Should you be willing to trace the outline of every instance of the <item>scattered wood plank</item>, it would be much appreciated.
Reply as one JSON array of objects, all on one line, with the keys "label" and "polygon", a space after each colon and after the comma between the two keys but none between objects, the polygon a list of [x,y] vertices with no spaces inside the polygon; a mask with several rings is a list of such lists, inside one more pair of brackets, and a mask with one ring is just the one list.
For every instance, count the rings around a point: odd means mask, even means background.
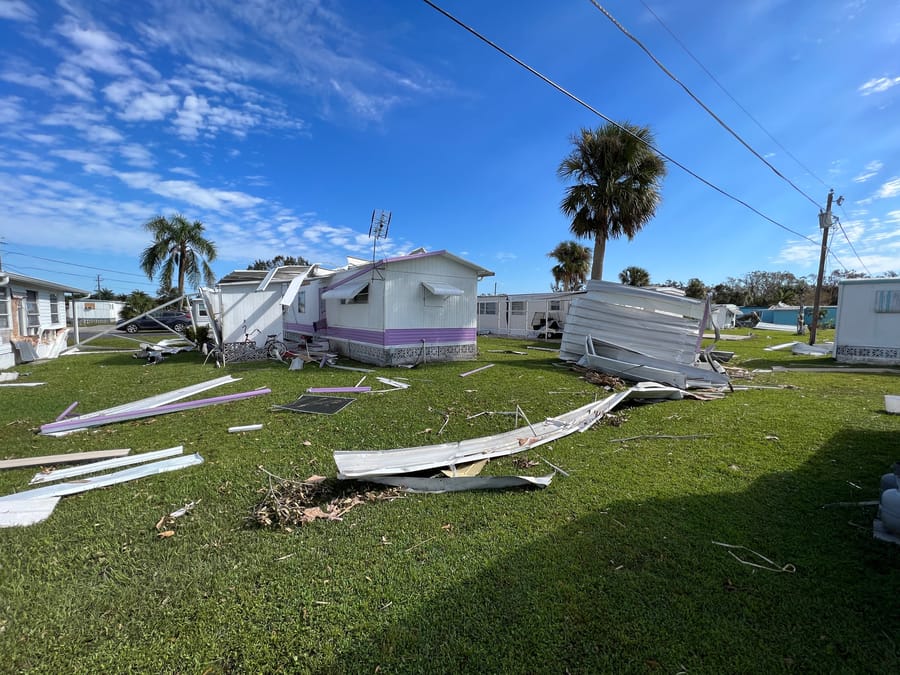
[{"label": "scattered wood plank", "polygon": [[124,456],[130,453],[130,449],[114,449],[112,450],[94,451],[41,456],[20,458],[0,461],[0,469],[5,469],[38,466],[51,464],[72,463],[95,460],[99,460]]}]

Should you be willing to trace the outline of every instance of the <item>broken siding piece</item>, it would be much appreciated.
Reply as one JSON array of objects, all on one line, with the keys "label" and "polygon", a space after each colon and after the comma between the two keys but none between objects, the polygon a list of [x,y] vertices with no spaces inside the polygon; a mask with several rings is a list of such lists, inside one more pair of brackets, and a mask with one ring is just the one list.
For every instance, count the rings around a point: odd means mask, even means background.
[{"label": "broken siding piece", "polygon": [[41,456],[12,459],[0,461],[0,469],[6,469],[39,466],[51,464],[72,463],[124,456],[130,454],[130,449],[114,449],[112,450],[94,451]]},{"label": "broken siding piece", "polygon": [[341,478],[353,478],[410,473],[423,470],[433,469],[518,453],[578,432],[585,432],[604,415],[627,399],[679,399],[683,396],[680,390],[651,383],[641,383],[640,385],[541,422],[496,435],[442,444],[386,450],[354,451],[334,451],[333,456]]},{"label": "broken siding piece", "polygon": [[348,386],[346,387],[311,387],[307,389],[307,393],[364,393],[372,391],[370,386]]},{"label": "broken siding piece", "polygon": [[17,526],[27,526],[41,522],[50,516],[61,497],[47,497],[40,499],[32,499],[10,500],[0,503],[0,528],[5,528]]},{"label": "broken siding piece", "polygon": [[84,416],[46,424],[41,426],[40,431],[41,435],[51,435],[55,433],[68,433],[76,430],[118,422],[165,414],[230,402],[270,393],[271,389],[264,388],[245,392],[223,396],[172,404],[146,409],[133,410],[111,415],[95,416],[88,418]]},{"label": "broken siding piece", "polygon": [[110,415],[133,410],[152,408],[168,404],[223,385],[239,381],[242,378],[235,378],[229,374],[206,382],[200,383],[120,405],[70,418],[70,420],[89,418],[102,415]]},{"label": "broken siding piece", "polygon": [[545,476],[534,477],[524,476],[474,476],[450,477],[444,476],[430,477],[370,476],[359,479],[368,482],[398,487],[408,492],[419,493],[439,493],[494,489],[504,489],[522,487],[547,487],[553,479],[553,473]]},{"label": "broken siding piece", "polygon": [[467,372],[459,374],[460,377],[465,377],[478,372],[483,371],[490,368],[496,364],[489,364],[484,366],[483,366]]},{"label": "broken siding piece", "polygon": [[183,445],[176,447],[117,458],[109,459],[69,468],[37,473],[28,484],[45,483],[97,472],[113,468],[117,468],[158,460],[184,453]]},{"label": "broken siding piece", "polygon": [[0,504],[22,500],[39,499],[50,497],[58,497],[74,494],[133,480],[138,478],[155,475],[203,463],[203,459],[200,455],[196,454],[171,458],[146,464],[105,475],[87,478],[77,481],[45,486],[0,497]]}]

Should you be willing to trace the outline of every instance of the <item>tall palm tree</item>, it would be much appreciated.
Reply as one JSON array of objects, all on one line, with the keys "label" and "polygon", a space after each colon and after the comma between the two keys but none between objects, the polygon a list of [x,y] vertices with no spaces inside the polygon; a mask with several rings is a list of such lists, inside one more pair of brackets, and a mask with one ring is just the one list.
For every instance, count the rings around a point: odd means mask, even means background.
[{"label": "tall palm tree", "polygon": [[630,266],[619,272],[619,278],[622,284],[639,287],[649,286],[650,282],[650,273],[645,269],[638,266]]},{"label": "tall palm tree", "polygon": [[[217,252],[215,244],[204,237],[204,225],[199,221],[190,222],[179,213],[168,219],[159,215],[142,226],[153,234],[153,241],[140,255],[140,268],[152,279],[159,272],[161,288],[173,288],[179,295],[183,295],[186,280],[196,287],[202,278],[206,284],[211,285],[215,282],[215,276],[208,262],[215,260]],[[177,276],[177,284],[173,285],[173,276]]]},{"label": "tall palm tree", "polygon": [[590,269],[591,252],[588,248],[574,241],[570,240],[559,243],[547,256],[556,259],[557,263],[551,270],[554,280],[554,290],[569,291],[574,291],[582,289]]},{"label": "tall palm tree", "polygon": [[575,184],[568,187],[560,209],[572,219],[571,232],[577,236],[595,240],[591,279],[601,279],[607,239],[626,236],[631,240],[653,216],[661,200],[660,188],[666,169],[663,159],[650,147],[655,140],[649,127],[635,125],[625,122],[619,126],[608,124],[595,130],[583,128],[580,133],[572,137],[573,151],[559,164],[558,175],[563,179],[575,179]]}]

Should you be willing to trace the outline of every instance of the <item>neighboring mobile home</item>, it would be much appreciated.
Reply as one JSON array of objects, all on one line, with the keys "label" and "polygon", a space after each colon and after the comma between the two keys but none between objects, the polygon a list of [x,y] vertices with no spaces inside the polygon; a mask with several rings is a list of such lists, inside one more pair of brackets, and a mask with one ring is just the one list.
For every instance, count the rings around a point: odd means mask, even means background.
[{"label": "neighboring mobile home", "polygon": [[564,328],[565,318],[572,300],[583,292],[583,291],[504,295],[478,295],[478,332],[482,334],[491,334],[531,338],[560,338]]},{"label": "neighboring mobile home", "polygon": [[332,270],[315,265],[283,267],[267,272],[239,270],[223,277],[214,289],[202,290],[228,360],[229,346],[243,341],[247,334],[260,347],[271,334],[288,341],[327,340],[329,351],[363,362],[378,365],[407,365],[422,361],[475,359],[477,351],[476,295],[478,280],[494,273],[445,251],[417,251],[410,254],[373,262],[353,258],[344,269]]},{"label": "neighboring mobile home", "polygon": [[328,339],[330,351],[356,360],[377,365],[407,365],[422,361],[472,360],[477,354],[477,327],[476,302],[478,281],[492,272],[443,250],[428,252],[419,250],[408,255],[385,259],[372,263],[354,259],[346,268],[327,275],[311,276],[300,286],[293,302],[286,306],[284,329],[286,338],[316,337]]},{"label": "neighboring mobile home", "polygon": [[0,369],[9,368],[19,363],[29,362],[41,358],[55,358],[65,348],[69,330],[66,323],[65,294],[90,295],[87,291],[10,272],[0,272]]},{"label": "neighboring mobile home", "polygon": [[900,278],[842,280],[838,283],[839,295],[837,311],[834,357],[840,362],[882,365],[900,365]]}]

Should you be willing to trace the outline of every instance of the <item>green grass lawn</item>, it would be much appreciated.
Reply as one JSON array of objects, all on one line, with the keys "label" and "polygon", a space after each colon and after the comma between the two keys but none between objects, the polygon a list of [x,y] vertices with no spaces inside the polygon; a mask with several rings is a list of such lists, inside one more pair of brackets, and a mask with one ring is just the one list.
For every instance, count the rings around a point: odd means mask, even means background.
[{"label": "green grass lawn", "polygon": [[[269,483],[259,466],[282,477],[334,476],[333,450],[394,448],[482,436],[510,429],[514,418],[475,412],[523,410],[533,422],[608,395],[558,364],[555,355],[514,339],[479,338],[479,361],[437,364],[415,369],[379,369],[363,382],[379,388],[374,375],[408,378],[409,390],[361,396],[334,417],[269,410],[312,387],[354,386],[363,374],[311,366],[295,372],[273,362],[230,366],[224,370],[243,381],[199,395],[203,398],[268,386],[272,394],[213,407],[111,425],[57,439],[34,433],[77,399],[79,414],[221,376],[196,353],[178,354],[153,367],[124,354],[82,355],[16,368],[44,387],[0,389],[0,458],[127,447],[138,453],[181,444],[207,459],[203,465],[62,499],[49,520],[29,528],[0,529],[0,667],[3,671],[289,672],[898,672],[900,661],[900,547],[872,539],[873,507],[824,508],[824,504],[877,499],[879,479],[900,456],[900,417],[883,413],[883,394],[900,394],[900,371],[892,374],[761,372],[734,385],[794,387],[742,390],[715,401],[675,401],[623,408],[607,423],[532,451],[567,471],[544,490],[418,495],[358,506],[338,522],[317,521],[290,531],[259,528],[248,519]],[[720,343],[743,369],[833,362],[762,348],[794,339],[786,334],[758,332],[751,341]],[[743,564],[713,541],[748,547],[794,572],[773,572]],[[0,495],[25,489],[34,469],[0,471]],[[160,539],[155,526],[162,516],[194,500],[197,507],[173,524],[174,536]],[[489,463],[488,474],[549,473],[545,464],[522,470],[508,457]],[[262,431],[228,435],[227,426],[264,423]],[[497,366],[462,379],[457,375],[489,362]],[[658,434],[698,438],[616,440]],[[733,550],[741,558],[762,564],[747,550]],[[489,350],[527,350],[524,356]]]}]

